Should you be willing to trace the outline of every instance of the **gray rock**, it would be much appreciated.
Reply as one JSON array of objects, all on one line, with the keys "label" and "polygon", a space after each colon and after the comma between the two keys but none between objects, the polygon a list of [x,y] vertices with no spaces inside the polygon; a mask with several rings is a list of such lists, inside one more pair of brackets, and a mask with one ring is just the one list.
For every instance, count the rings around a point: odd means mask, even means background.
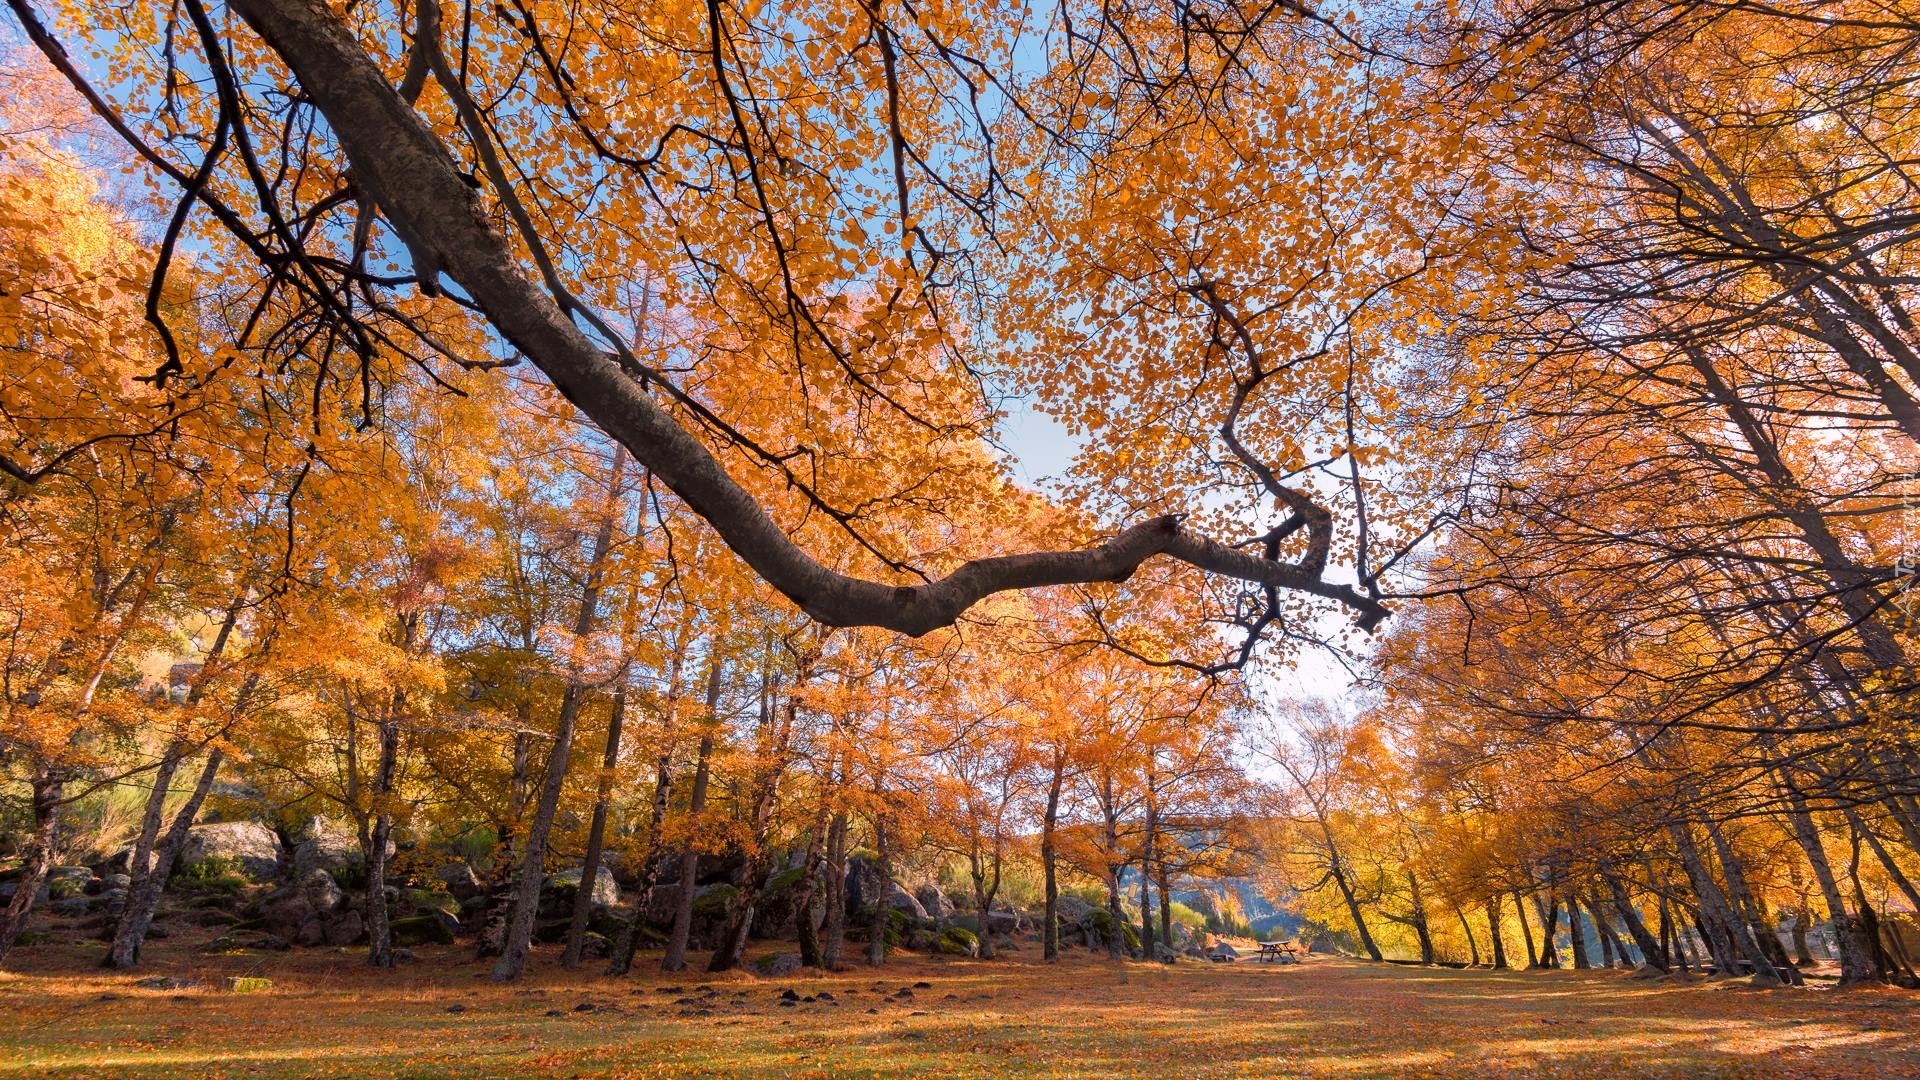
[{"label": "gray rock", "polygon": [[798,971],[801,966],[799,953],[781,952],[761,961],[756,965],[761,974],[770,977],[784,977]]},{"label": "gray rock", "polygon": [[893,908],[905,911],[910,916],[921,923],[931,921],[927,911],[913,894],[896,882],[889,897],[889,905]]},{"label": "gray rock", "polygon": [[196,825],[190,831],[178,857],[180,865],[187,865],[218,857],[250,879],[257,881],[271,881],[278,875],[281,853],[280,838],[266,825],[251,820]]},{"label": "gray rock", "polygon": [[[348,824],[317,814],[307,822],[293,839],[292,872],[296,880],[302,879],[314,869],[320,869],[336,875],[364,861],[357,831]],[[390,858],[396,850],[394,842],[389,840],[387,853]]]},{"label": "gray rock", "polygon": [[337,909],[345,900],[345,895],[331,874],[323,869],[316,868],[296,880],[294,887],[302,898],[312,907],[316,914],[327,915]]},{"label": "gray rock", "polygon": [[[441,883],[452,897],[463,904],[467,901],[483,893],[484,886],[471,866],[465,862],[452,862],[439,866],[434,872],[435,879]],[[575,871],[574,884],[578,882],[578,871]]]},{"label": "gray rock", "polygon": [[[592,900],[595,905],[610,907],[618,905],[620,898],[618,887],[611,871],[603,864],[596,868]],[[549,876],[543,884],[543,888],[550,890],[564,889],[575,890],[579,888],[584,868],[578,867]]]},{"label": "gray rock", "polygon": [[1093,911],[1093,906],[1076,896],[1062,895],[1057,898],[1056,911],[1058,916],[1062,921],[1070,923],[1085,923]]},{"label": "gray rock", "polygon": [[102,893],[125,892],[130,889],[132,882],[131,876],[123,873],[113,873],[105,876],[102,880]]},{"label": "gray rock", "polygon": [[955,905],[935,883],[925,883],[914,889],[914,896],[928,916],[937,919],[947,919],[955,913]]},{"label": "gray rock", "polygon": [[93,904],[89,898],[83,897],[72,897],[51,901],[47,908],[53,915],[63,917],[73,917],[84,916]]},{"label": "gray rock", "polygon": [[1030,925],[1024,914],[1009,908],[996,907],[986,914],[986,928],[991,932],[999,934],[1011,934],[1030,929]]},{"label": "gray rock", "polygon": [[1153,947],[1153,958],[1163,963],[1176,963],[1180,957],[1180,953],[1173,948],[1163,943],[1156,942]]},{"label": "gray rock", "polygon": [[193,979],[169,976],[155,975],[136,980],[133,985],[138,988],[154,990],[176,991],[202,988],[205,984]]},{"label": "gray rock", "polygon": [[365,939],[366,931],[363,918],[358,911],[348,910],[338,914],[324,925],[324,941],[328,946],[345,946],[357,944]]},{"label": "gray rock", "polygon": [[246,949],[273,951],[284,951],[292,947],[285,938],[261,931],[241,930],[231,930],[205,945],[202,951],[217,952]]},{"label": "gray rock", "polygon": [[326,926],[320,917],[315,916],[306,920],[297,930],[294,937],[295,943],[302,946],[317,946],[326,942]]}]

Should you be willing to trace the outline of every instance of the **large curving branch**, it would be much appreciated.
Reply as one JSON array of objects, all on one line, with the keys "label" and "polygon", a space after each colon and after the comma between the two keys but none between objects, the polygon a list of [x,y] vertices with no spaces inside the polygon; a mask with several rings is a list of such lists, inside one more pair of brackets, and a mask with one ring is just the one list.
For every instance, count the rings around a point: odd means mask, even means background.
[{"label": "large curving branch", "polygon": [[733,479],[709,449],[664,411],[630,375],[589,338],[519,265],[446,148],[334,13],[317,0],[229,0],[229,4],[288,66],[338,137],[360,188],[378,205],[414,256],[457,282],[498,331],[566,396],[699,515],[760,576],[814,619],[831,626],[877,626],[916,636],[951,624],[976,603],[998,592],[1126,579],[1147,559],[1164,555],[1219,575],[1333,599],[1355,610],[1361,627],[1372,630],[1388,613],[1382,604],[1347,585],[1323,581],[1318,568],[1252,555],[1191,532],[1173,515],[1142,521],[1090,549],[1009,554],[967,562],[943,578],[913,586],[883,584],[838,573],[815,560],[781,529],[755,497]]}]

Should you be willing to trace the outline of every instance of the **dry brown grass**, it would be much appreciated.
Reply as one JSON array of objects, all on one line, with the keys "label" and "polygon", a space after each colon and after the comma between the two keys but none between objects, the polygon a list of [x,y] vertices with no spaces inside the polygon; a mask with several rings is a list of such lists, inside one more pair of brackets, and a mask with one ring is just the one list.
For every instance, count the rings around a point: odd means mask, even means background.
[{"label": "dry brown grass", "polygon": [[[23,950],[0,978],[0,1077],[522,1077],[760,1076],[765,1077],[1211,1077],[1534,1076],[1920,1077],[1920,996],[1900,991],[1762,991],[1732,984],[1642,982],[1620,973],[1492,973],[1370,965],[1320,958],[1299,966],[1112,964],[1084,953],[1050,966],[1025,953],[995,962],[915,960],[817,978],[645,974],[621,980],[563,972],[543,953],[522,985],[497,986],[463,952],[423,950],[422,962],[385,974],[366,970],[357,953],[316,951],[269,957],[207,956],[157,942],[145,971],[204,979],[249,973],[272,978],[273,990],[247,996],[210,988],[181,993],[134,988],[135,975],[108,974],[90,966],[99,953],[68,944]],[[830,991],[836,1001],[778,1005],[786,986],[805,996]],[[931,984],[906,1001],[883,997],[917,981]]]}]

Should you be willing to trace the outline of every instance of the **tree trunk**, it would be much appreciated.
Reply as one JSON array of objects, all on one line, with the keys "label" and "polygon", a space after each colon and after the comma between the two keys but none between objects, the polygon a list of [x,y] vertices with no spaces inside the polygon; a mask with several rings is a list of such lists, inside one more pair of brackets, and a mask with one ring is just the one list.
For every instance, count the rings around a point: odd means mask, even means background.
[{"label": "tree trunk", "polygon": [[1707,869],[1687,828],[1677,823],[1669,827],[1677,850],[1701,908],[1701,915],[1711,934],[1717,934],[1728,953],[1724,960],[1716,954],[1716,965],[1723,976],[1737,973],[1736,958],[1743,957],[1753,968],[1755,973],[1781,978],[1765,954]]},{"label": "tree trunk", "polygon": [[477,942],[477,957],[498,956],[504,949],[515,895],[514,882],[523,847],[521,840],[529,791],[531,744],[532,705],[523,686],[521,700],[516,704],[514,733],[506,818],[501,824],[494,861],[489,871],[486,887],[486,903]]},{"label": "tree trunk", "polygon": [[1542,923],[1542,944],[1540,964],[1543,968],[1558,968],[1560,964],[1556,940],[1557,926],[1559,914],[1559,903],[1557,898],[1550,898],[1550,902],[1543,904],[1537,894],[1534,898],[1536,910]]},{"label": "tree trunk", "polygon": [[820,969],[824,967],[821,939],[813,915],[822,862],[822,851],[827,819],[823,803],[814,825],[808,832],[808,843],[802,863],[802,875],[797,887],[795,900],[797,941],[802,966]]},{"label": "tree trunk", "polygon": [[1650,934],[1632,903],[1624,884],[1616,874],[1607,873],[1602,876],[1606,882],[1615,908],[1642,955],[1642,962],[1663,971],[1670,970],[1665,948]]},{"label": "tree trunk", "polygon": [[683,635],[676,645],[668,671],[667,690],[661,713],[662,743],[656,762],[656,780],[650,808],[647,841],[639,862],[639,881],[633,918],[624,926],[609,963],[608,975],[624,975],[630,971],[633,958],[658,879],[664,847],[662,833],[671,797],[672,779],[672,759],[676,734],[675,720],[688,637]]},{"label": "tree trunk", "polygon": [[1754,941],[1766,958],[1775,976],[1788,983],[1797,985],[1801,980],[1798,970],[1792,967],[1774,927],[1769,925],[1764,908],[1749,886],[1744,873],[1744,867],[1719,827],[1709,820],[1706,828],[1724,872],[1730,902],[1751,931]]},{"label": "tree trunk", "polygon": [[1587,970],[1591,968],[1581,911],[1573,894],[1569,893],[1565,902],[1567,910],[1571,951],[1575,970]]},{"label": "tree trunk", "polygon": [[379,753],[372,792],[373,818],[370,828],[363,822],[360,832],[364,861],[367,871],[366,923],[369,936],[368,964],[380,968],[391,968],[393,964],[389,914],[385,897],[388,844],[392,826],[391,801],[397,769],[400,730],[399,717],[404,709],[405,697],[403,691],[393,691],[388,718],[378,725]]},{"label": "tree trunk", "polygon": [[1591,916],[1593,924],[1600,939],[1605,967],[1614,968],[1618,957],[1618,967],[1629,968],[1634,966],[1625,944],[1618,936],[1605,912],[1605,905],[1594,903],[1594,897],[1590,895],[1583,904]]},{"label": "tree trunk", "polygon": [[105,966],[125,970],[138,964],[141,949],[174,864],[224,759],[223,751],[214,748],[209,754],[187,802],[178,810],[166,833],[158,844],[147,873],[135,879],[128,891],[126,906],[116,927]]},{"label": "tree trunk", "polygon": [[884,963],[887,945],[886,934],[891,922],[891,835],[884,819],[877,815],[874,823],[876,852],[873,866],[879,880],[877,895],[870,900],[868,955],[869,965],[877,967]]},{"label": "tree trunk", "polygon": [[615,769],[617,765],[627,696],[626,686],[622,685],[614,694],[600,776],[597,783],[595,803],[584,853],[580,886],[577,892],[562,959],[563,966],[573,968],[579,965],[592,908],[604,843],[604,836]]},{"label": "tree trunk", "polygon": [[1468,942],[1470,950],[1470,967],[1477,968],[1480,963],[1477,942],[1463,909],[1456,908],[1456,912]]},{"label": "tree trunk", "polygon": [[1542,967],[1536,949],[1531,926],[1527,919],[1524,895],[1517,891],[1513,894],[1517,916],[1523,932],[1523,938],[1527,949],[1529,970]]},{"label": "tree trunk", "polygon": [[1169,948],[1173,948],[1172,917],[1171,908],[1172,902],[1169,884],[1169,873],[1168,864],[1163,855],[1157,862],[1156,868],[1157,884],[1161,900],[1159,910],[1161,933],[1162,938]]},{"label": "tree trunk", "polygon": [[[1150,889],[1154,852],[1153,834],[1155,829],[1154,810],[1149,801],[1146,817],[1146,830],[1143,842],[1140,870],[1140,888],[1141,942],[1143,955],[1147,960],[1155,957],[1156,935]],[[1166,902],[1163,895],[1162,906]]]},{"label": "tree trunk", "polygon": [[1043,960],[1055,960],[1059,957],[1058,900],[1059,894],[1057,885],[1055,832],[1065,769],[1064,751],[1056,751],[1043,821],[1041,841],[1044,887]]},{"label": "tree trunk", "polygon": [[22,872],[16,880],[16,890],[0,923],[0,962],[4,960],[25,928],[38,891],[46,879],[55,859],[59,810],[61,806],[67,777],[65,769],[41,764],[36,770],[31,782],[31,804],[34,822],[34,830],[27,846]]},{"label": "tree trunk", "polygon": [[[568,663],[568,682],[563,692],[555,733],[533,819],[527,830],[513,906],[503,950],[490,975],[497,981],[516,980],[525,968],[535,926],[541,888],[544,881],[546,848],[564,787],[579,711],[588,688],[579,679],[579,659],[571,656]],[[621,478],[626,456],[626,447],[616,444],[611,466],[605,509],[596,532],[573,630],[574,649],[593,630],[621,492]],[[590,892],[591,883],[583,879],[582,888]]]},{"label": "tree trunk", "polygon": [[[1791,831],[1806,857],[1827,908],[1841,965],[1840,984],[1845,985],[1874,981],[1877,974],[1873,956],[1874,943],[1863,935],[1859,920],[1849,916],[1840,888],[1810,812],[1797,790],[1788,784],[1786,818]],[[1796,945],[1805,938],[1803,932],[1796,937]],[[1797,928],[1804,919],[1796,919]]]},{"label": "tree trunk", "polygon": [[843,961],[846,923],[846,896],[848,817],[844,811],[836,811],[828,830],[825,865],[826,917],[823,928],[822,965],[825,970],[837,970]]},{"label": "tree trunk", "polygon": [[1004,856],[997,843],[990,857],[983,852],[980,839],[976,834],[969,851],[970,873],[979,921],[980,958],[993,960],[996,956],[990,922],[992,907],[1000,885]]},{"label": "tree trunk", "polygon": [[[1368,928],[1354,892],[1346,876],[1337,851],[1330,848],[1331,854],[1330,872],[1344,900],[1362,946],[1373,961],[1382,962],[1384,958]],[[1330,833],[1327,840],[1331,844]]]},{"label": "tree trunk", "polygon": [[1426,965],[1431,965],[1435,962],[1433,942],[1424,901],[1424,896],[1416,875],[1408,870],[1406,874],[1410,889],[1410,897],[1412,904],[1412,923],[1415,930],[1421,953],[1421,962]]},{"label": "tree trunk", "polygon": [[714,743],[714,730],[718,724],[717,710],[722,678],[722,660],[717,654],[709,660],[705,726],[698,746],[695,772],[689,799],[688,817],[690,825],[685,849],[682,855],[674,916],[661,966],[661,971],[672,972],[683,970],[687,965],[685,956],[689,940],[699,857],[695,833],[700,824],[700,816],[704,811],[710,776],[710,761]]},{"label": "tree trunk", "polygon": [[1486,902],[1486,913],[1488,921],[1494,970],[1505,970],[1509,968],[1503,938],[1499,898],[1495,896]]},{"label": "tree trunk", "polygon": [[1845,818],[1854,834],[1863,841],[1874,854],[1891,881],[1906,897],[1913,910],[1920,913],[1920,890],[1886,848],[1880,837],[1870,829],[1854,808],[1848,806],[1844,811]]},{"label": "tree trunk", "polygon": [[772,826],[792,732],[797,728],[800,693],[812,676],[813,658],[806,658],[799,664],[790,693],[779,703],[779,683],[771,671],[771,658],[763,668],[758,722],[755,739],[755,760],[749,798],[747,859],[741,873],[738,891],[729,904],[729,924],[710,960],[708,971],[715,974],[741,965],[761,893],[773,869],[771,856]]}]

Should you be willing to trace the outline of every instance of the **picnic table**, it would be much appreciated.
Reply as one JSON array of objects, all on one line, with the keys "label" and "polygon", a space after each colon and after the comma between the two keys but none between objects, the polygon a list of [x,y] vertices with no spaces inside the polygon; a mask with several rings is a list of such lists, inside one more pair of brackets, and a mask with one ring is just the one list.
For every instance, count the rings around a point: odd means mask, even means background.
[{"label": "picnic table", "polygon": [[1298,962],[1300,949],[1295,941],[1258,941],[1259,953],[1257,959],[1272,962]]}]

